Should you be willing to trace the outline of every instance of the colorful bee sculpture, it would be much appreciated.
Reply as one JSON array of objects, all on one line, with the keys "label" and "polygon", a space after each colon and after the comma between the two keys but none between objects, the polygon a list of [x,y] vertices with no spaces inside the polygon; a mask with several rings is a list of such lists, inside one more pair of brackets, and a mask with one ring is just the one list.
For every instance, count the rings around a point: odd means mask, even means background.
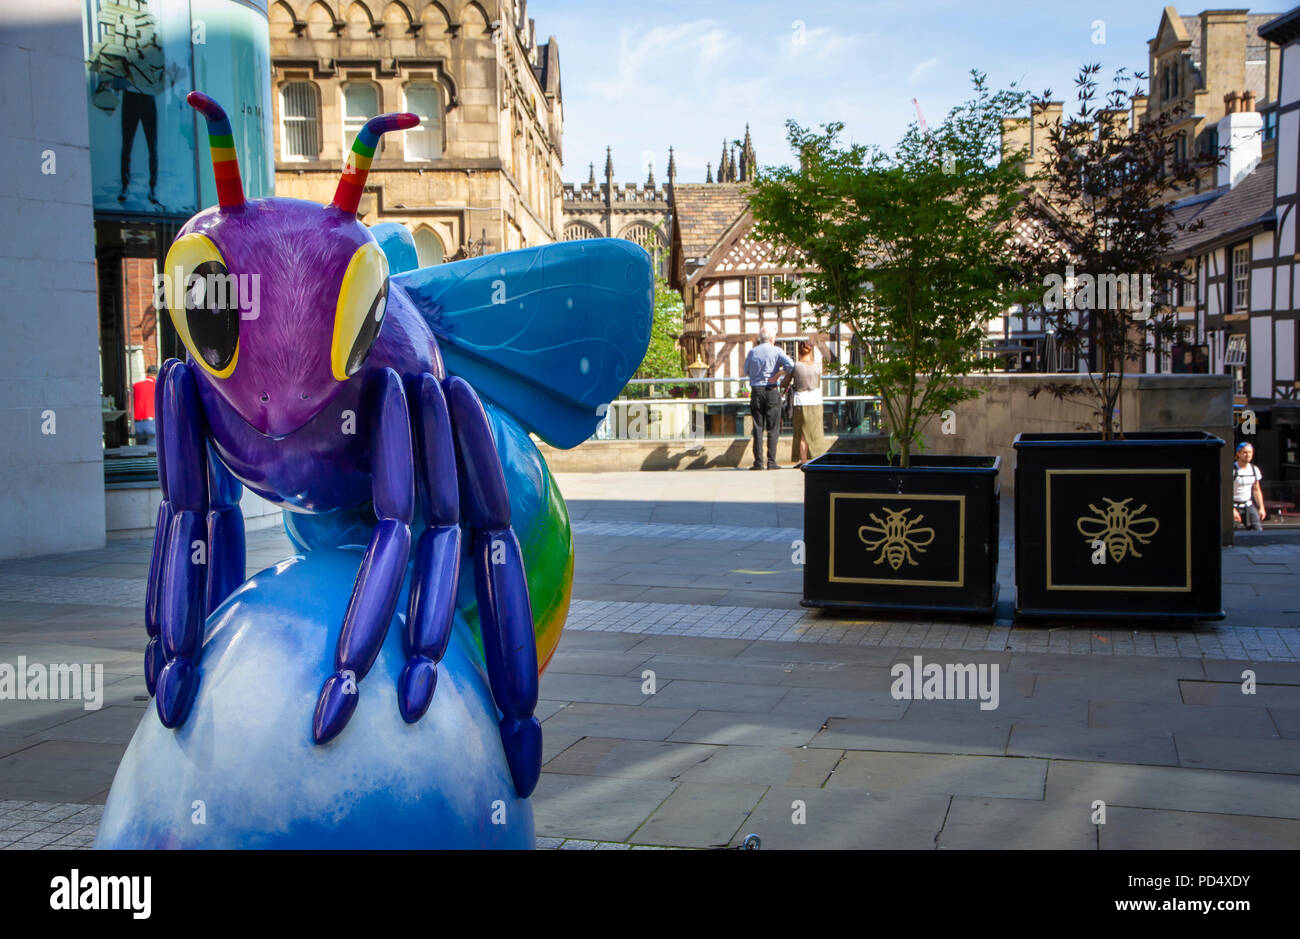
[{"label": "colorful bee sculpture", "polygon": [[[413,558],[397,702],[405,722],[418,722],[432,702],[455,611],[476,611],[478,633],[506,759],[519,798],[526,798],[540,778],[541,730],[534,713],[540,668],[554,649],[567,607],[573,565],[566,518],[557,491],[540,508],[554,534],[525,551],[515,533],[522,520],[511,516],[508,443],[495,437],[482,397],[502,419],[559,447],[574,447],[592,434],[606,407],[639,365],[649,341],[653,285],[650,258],[638,245],[613,239],[566,242],[417,269],[411,234],[391,225],[369,229],[356,218],[358,205],[381,134],[418,124],[415,114],[386,114],[369,120],[358,134],[330,205],[283,198],[245,199],[228,116],[212,98],[193,91],[187,101],[206,117],[220,205],[200,212],[183,227],[166,257],[166,306],[189,356],[165,363],[157,380],[158,450],[161,491],[146,607],[146,681],[163,726],[180,728],[190,716],[203,670],[201,656],[206,618],[245,580],[242,487],[284,507],[289,535],[304,549],[366,543],[328,676],[309,721],[317,745],[343,734],[385,637]],[[241,308],[241,291],[206,286],[257,278],[258,309]],[[462,591],[461,564],[473,569],[473,585]],[[546,582],[529,575],[531,566],[550,572]],[[569,559],[546,569],[544,554]]]}]

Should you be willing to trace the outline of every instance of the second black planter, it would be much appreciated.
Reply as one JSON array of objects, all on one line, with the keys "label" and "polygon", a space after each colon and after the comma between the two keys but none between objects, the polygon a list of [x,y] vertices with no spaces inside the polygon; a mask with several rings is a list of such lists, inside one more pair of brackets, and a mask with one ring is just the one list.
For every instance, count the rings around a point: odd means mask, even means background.
[{"label": "second black planter", "polygon": [[1220,525],[1224,497],[1220,469],[1222,440],[1204,432],[1148,432],[1127,434],[1122,440],[1103,441],[1097,433],[1020,434],[1016,439],[1016,612],[1024,617],[1222,618]]},{"label": "second black planter", "polygon": [[915,456],[907,470],[891,464],[884,455],[830,452],[804,465],[804,606],[893,611],[921,611],[993,615],[997,598],[996,570],[999,494],[997,457]]}]

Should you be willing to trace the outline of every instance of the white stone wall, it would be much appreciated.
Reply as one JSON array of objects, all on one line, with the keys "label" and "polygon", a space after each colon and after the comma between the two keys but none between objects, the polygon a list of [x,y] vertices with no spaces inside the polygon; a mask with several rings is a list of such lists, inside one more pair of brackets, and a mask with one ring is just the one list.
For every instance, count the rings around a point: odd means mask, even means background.
[{"label": "white stone wall", "polygon": [[[152,537],[162,496],[160,488],[156,485],[129,485],[106,490],[103,497],[106,519],[107,536],[112,539]],[[267,501],[245,487],[241,496],[240,505],[247,532],[282,525],[283,513],[279,507]]]},{"label": "white stone wall", "polygon": [[0,286],[5,300],[0,316],[0,540],[0,559],[95,548],[106,542],[92,204],[81,3],[76,0],[45,0],[38,4],[0,4],[0,214]]}]

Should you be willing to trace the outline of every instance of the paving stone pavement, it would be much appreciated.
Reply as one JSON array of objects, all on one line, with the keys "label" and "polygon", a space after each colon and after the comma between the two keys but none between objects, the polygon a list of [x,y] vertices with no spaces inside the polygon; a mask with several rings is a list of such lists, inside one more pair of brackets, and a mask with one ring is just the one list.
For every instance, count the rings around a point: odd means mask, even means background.
[{"label": "paving stone pavement", "polygon": [[[1300,848],[1300,544],[1258,542],[1223,550],[1225,621],[1198,625],[1022,625],[1008,621],[1011,590],[1010,500],[1005,500],[999,573],[1004,608],[993,622],[833,616],[799,607],[801,572],[791,556],[802,525],[800,473],[680,472],[559,475],[573,520],[577,574],[566,634],[540,685],[546,765],[533,801],[539,847],[568,850],[735,847],[752,831],[767,848]],[[0,563],[0,661],[95,662],[105,666],[102,702],[0,700],[0,848],[89,847],[117,764],[139,720],[152,718],[139,669],[145,637],[140,615],[149,555],[148,541],[117,541],[98,551]],[[977,702],[895,699],[893,664],[923,662],[997,670],[998,707],[985,710]],[[264,529],[248,537],[249,574],[291,554],[284,532]],[[1106,822],[1096,824],[1093,802],[1106,803]]]}]

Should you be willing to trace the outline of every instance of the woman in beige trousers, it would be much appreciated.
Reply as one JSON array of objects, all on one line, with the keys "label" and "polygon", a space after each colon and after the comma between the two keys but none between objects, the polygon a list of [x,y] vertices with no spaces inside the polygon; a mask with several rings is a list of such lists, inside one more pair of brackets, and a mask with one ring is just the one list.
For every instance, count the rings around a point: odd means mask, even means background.
[{"label": "woman in beige trousers", "polygon": [[820,455],[825,449],[823,430],[823,404],[821,390],[821,372],[814,363],[813,347],[811,341],[805,340],[800,343],[798,360],[787,383],[793,383],[793,417],[792,460],[796,462],[796,468]]}]

